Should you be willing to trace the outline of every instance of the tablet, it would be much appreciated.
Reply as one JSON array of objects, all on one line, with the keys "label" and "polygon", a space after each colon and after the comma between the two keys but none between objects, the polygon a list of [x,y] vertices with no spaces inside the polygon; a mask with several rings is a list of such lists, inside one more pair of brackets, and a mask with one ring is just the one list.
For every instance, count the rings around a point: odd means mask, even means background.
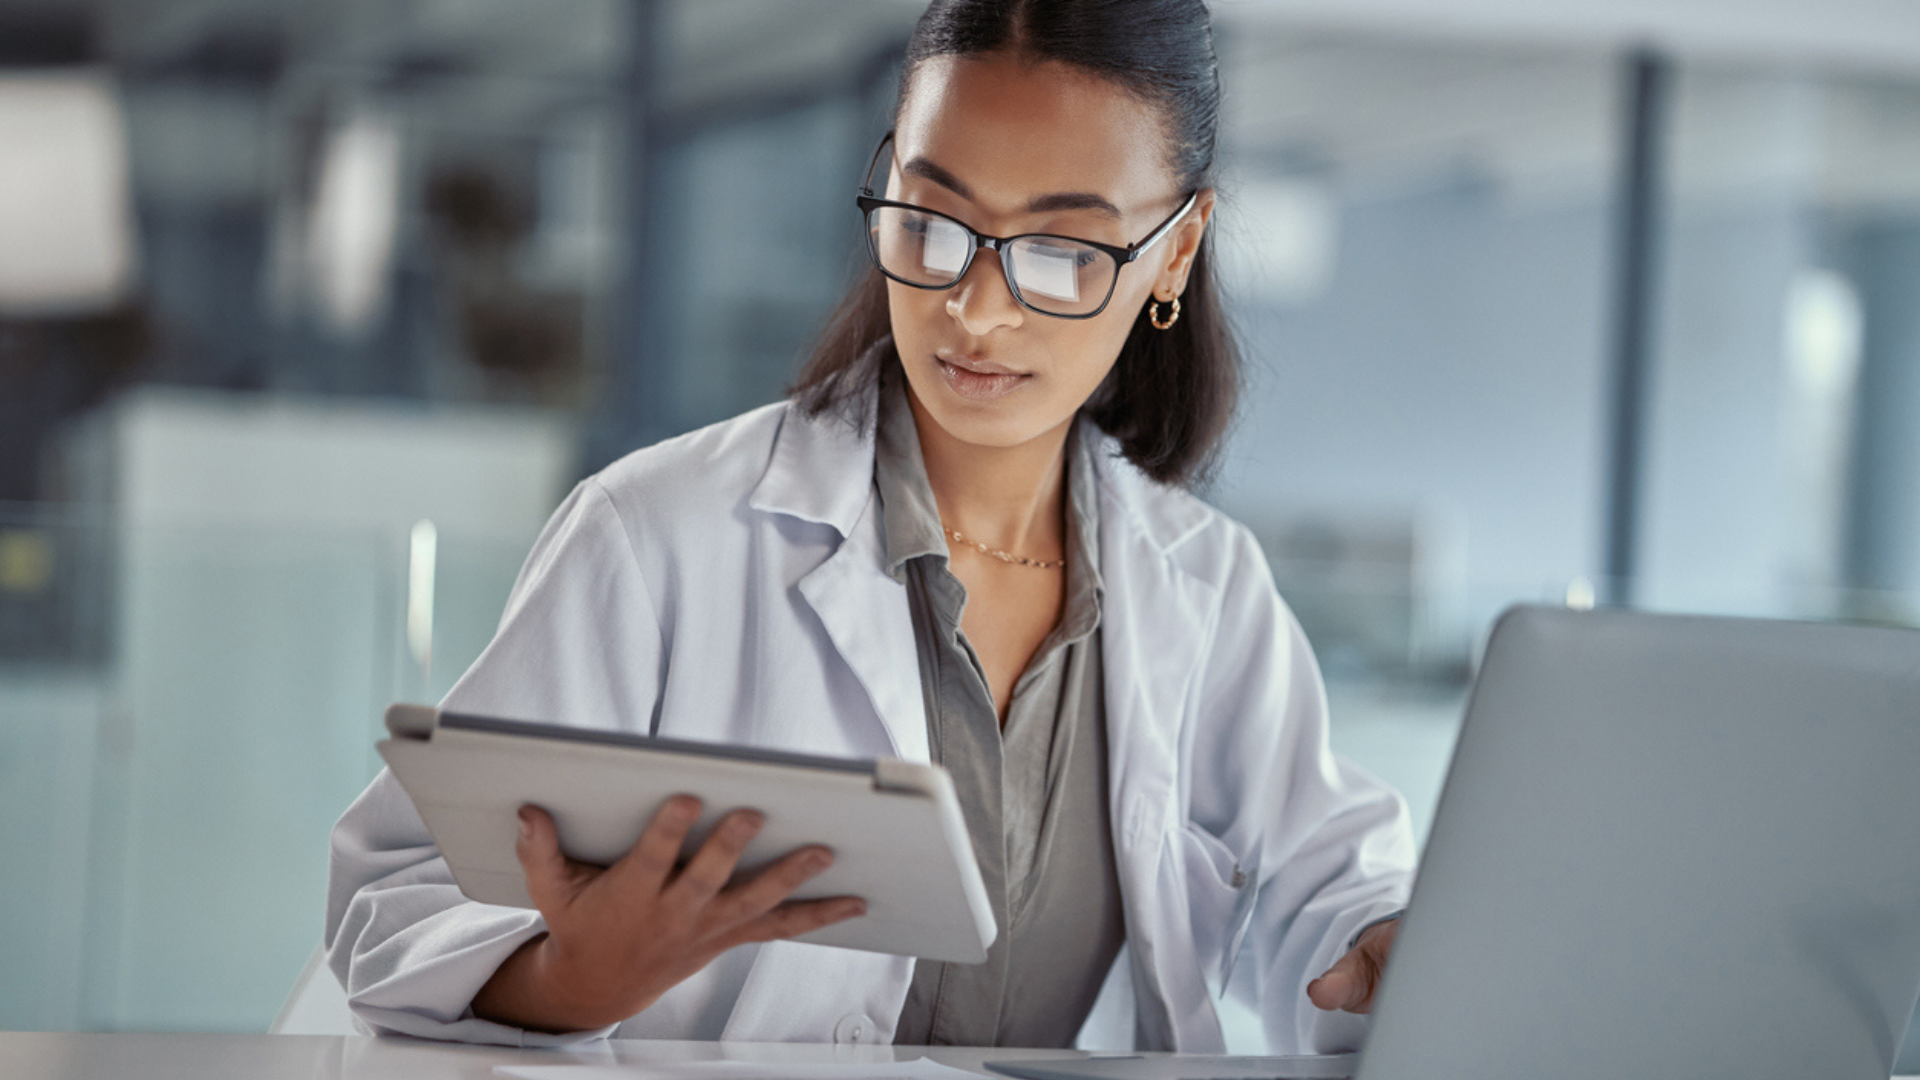
[{"label": "tablet", "polygon": [[745,851],[737,872],[748,875],[803,844],[820,843],[835,851],[835,864],[794,893],[795,900],[850,895],[867,900],[867,914],[796,937],[795,941],[962,963],[982,963],[997,930],[950,777],[940,766],[887,759],[839,759],[441,711],[427,706],[396,704],[385,713],[389,736],[377,749],[414,803],[464,895],[482,903],[533,908],[515,851],[520,805],[538,804],[555,817],[563,851],[573,859],[604,866],[623,857],[667,798],[684,793],[701,798],[704,812],[691,830],[685,850],[692,853],[726,812],[749,807],[765,814],[765,825]]}]

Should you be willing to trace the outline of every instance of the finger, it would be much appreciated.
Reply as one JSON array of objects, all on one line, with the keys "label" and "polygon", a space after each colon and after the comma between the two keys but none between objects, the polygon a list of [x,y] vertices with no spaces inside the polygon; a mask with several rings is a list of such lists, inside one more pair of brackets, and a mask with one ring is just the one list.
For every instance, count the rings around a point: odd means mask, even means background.
[{"label": "finger", "polygon": [[1376,973],[1372,959],[1363,948],[1351,950],[1319,978],[1310,983],[1307,988],[1308,998],[1319,1008],[1330,1011],[1341,1010],[1363,1014],[1370,1009]]},{"label": "finger", "polygon": [[764,815],[750,808],[734,811],[724,816],[692,858],[668,887],[667,892],[679,899],[703,906],[725,887],[747,846],[764,825]]},{"label": "finger", "polygon": [[1351,951],[1356,954],[1356,964],[1365,989],[1364,994],[1358,1003],[1348,1007],[1349,1011],[1361,1014],[1370,1013],[1384,978],[1384,971],[1401,923],[1396,919],[1370,927],[1360,938],[1357,948]]},{"label": "finger", "polygon": [[788,902],[738,926],[724,936],[727,947],[745,943],[781,940],[798,936],[865,914],[866,902],[858,897],[835,897],[818,900]]},{"label": "finger", "polygon": [[515,846],[515,852],[525,875],[529,896],[540,911],[550,915],[562,910],[572,902],[581,882],[577,865],[566,858],[560,849],[556,824],[544,809],[528,803],[518,810],[520,826]]},{"label": "finger", "polygon": [[1347,971],[1335,968],[1330,970],[1308,984],[1307,994],[1311,1002],[1321,1010],[1332,1011],[1345,1009],[1356,1000],[1357,981]]},{"label": "finger", "polygon": [[746,922],[765,915],[788,900],[797,889],[833,865],[833,852],[824,846],[811,845],[791,852],[744,882],[725,891],[711,908],[714,924],[720,926]]},{"label": "finger", "polygon": [[655,814],[633,846],[609,871],[621,888],[635,888],[650,894],[659,894],[671,874],[687,835],[701,811],[701,801],[694,796],[681,794],[669,798]]}]

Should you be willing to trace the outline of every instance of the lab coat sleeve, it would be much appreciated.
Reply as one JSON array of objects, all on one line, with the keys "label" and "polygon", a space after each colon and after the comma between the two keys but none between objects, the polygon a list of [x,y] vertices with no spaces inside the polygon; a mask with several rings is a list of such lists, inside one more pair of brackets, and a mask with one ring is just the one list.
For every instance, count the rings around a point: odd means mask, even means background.
[{"label": "lab coat sleeve", "polygon": [[[325,950],[330,967],[344,986],[354,1018],[369,1030],[453,1040],[527,1046],[560,1045],[608,1036],[614,1027],[558,1034],[530,1031],[477,1018],[469,1005],[484,982],[521,944],[545,930],[536,911],[475,903],[463,897],[412,803],[389,771],[384,770],[341,817],[332,834]],[[597,480],[580,483],[552,517],[521,569],[494,639],[442,702],[444,709],[646,731],[658,693],[662,643],[654,608],[622,522]]]},{"label": "lab coat sleeve", "polygon": [[1325,689],[1308,640],[1274,586],[1264,555],[1250,532],[1236,524],[1222,607],[1198,692],[1202,699],[1191,752],[1190,821],[1223,841],[1256,891],[1236,970],[1225,991],[1244,1000],[1260,1017],[1273,1052],[1315,1053],[1355,1050],[1365,1032],[1365,1017],[1319,1010],[1306,997],[1305,986],[1345,953],[1349,937],[1368,922],[1404,908],[1411,885],[1415,852],[1405,803],[1396,791],[1330,750]]}]

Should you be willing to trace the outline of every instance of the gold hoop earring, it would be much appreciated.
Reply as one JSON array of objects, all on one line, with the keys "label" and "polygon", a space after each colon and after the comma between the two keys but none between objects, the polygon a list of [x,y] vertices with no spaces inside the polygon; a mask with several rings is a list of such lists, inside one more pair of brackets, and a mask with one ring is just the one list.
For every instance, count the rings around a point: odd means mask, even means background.
[{"label": "gold hoop earring", "polygon": [[1149,320],[1155,328],[1163,331],[1171,328],[1178,319],[1180,311],[1179,297],[1172,298],[1170,311],[1165,322],[1161,323],[1158,309],[1160,302],[1156,299],[1150,303],[1148,311]]}]

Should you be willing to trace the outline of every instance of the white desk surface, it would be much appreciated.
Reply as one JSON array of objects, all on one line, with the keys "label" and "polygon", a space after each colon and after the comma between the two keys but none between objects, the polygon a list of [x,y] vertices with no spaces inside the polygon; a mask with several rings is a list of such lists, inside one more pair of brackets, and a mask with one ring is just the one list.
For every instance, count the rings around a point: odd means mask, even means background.
[{"label": "white desk surface", "polygon": [[786,1063],[878,1063],[926,1056],[946,1065],[979,1072],[985,1060],[1076,1056],[1074,1052],[1022,1049],[932,1048],[612,1040],[572,1050],[526,1050],[399,1038],[284,1035],[133,1034],[0,1032],[0,1076],[8,1080],[317,1080],[494,1080],[493,1067],[503,1064],[580,1064],[654,1063],[724,1059]]},{"label": "white desk surface", "polygon": [[940,1048],[608,1040],[571,1050],[533,1050],[395,1038],[289,1035],[138,1034],[0,1032],[0,1076],[8,1080],[319,1080],[494,1080],[493,1067],[505,1064],[533,1065],[647,1063],[724,1059],[786,1063],[880,1063],[926,1056],[946,1065],[977,1071],[986,1058],[1027,1059],[1076,1056],[1070,1051]]}]

